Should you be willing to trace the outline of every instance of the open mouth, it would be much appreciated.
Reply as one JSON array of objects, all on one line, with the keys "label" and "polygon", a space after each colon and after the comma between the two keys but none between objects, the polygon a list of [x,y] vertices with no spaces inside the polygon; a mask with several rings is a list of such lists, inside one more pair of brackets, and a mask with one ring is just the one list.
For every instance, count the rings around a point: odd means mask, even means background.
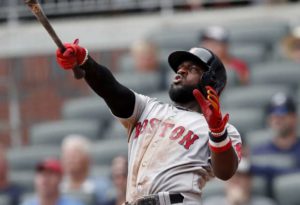
[{"label": "open mouth", "polygon": [[174,79],[173,82],[175,84],[179,84],[182,80],[182,76],[179,74],[177,74]]}]

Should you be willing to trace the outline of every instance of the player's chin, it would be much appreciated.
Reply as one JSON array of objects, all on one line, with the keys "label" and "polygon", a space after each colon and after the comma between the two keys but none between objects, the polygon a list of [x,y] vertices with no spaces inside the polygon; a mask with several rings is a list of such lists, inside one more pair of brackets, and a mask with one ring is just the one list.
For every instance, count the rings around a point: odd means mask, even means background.
[{"label": "player's chin", "polygon": [[190,86],[176,85],[172,84],[170,87],[169,91],[169,95],[170,99],[174,102],[181,103],[186,103],[195,100],[193,95],[193,91],[195,88],[195,86]]},{"label": "player's chin", "polygon": [[170,89],[175,89],[184,87],[182,86],[184,85],[177,83],[173,83],[170,85]]}]

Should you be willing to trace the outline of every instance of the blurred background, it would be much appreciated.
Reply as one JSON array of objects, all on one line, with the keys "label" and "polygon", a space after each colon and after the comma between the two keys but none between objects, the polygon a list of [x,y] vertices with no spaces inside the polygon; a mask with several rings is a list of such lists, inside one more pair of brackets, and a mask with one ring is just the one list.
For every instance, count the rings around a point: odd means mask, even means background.
[{"label": "blurred background", "polygon": [[[186,50],[192,47],[203,46],[211,49],[222,59],[228,71],[228,84],[222,95],[223,112],[230,112],[231,123],[237,127],[245,141],[245,158],[250,159],[249,172],[252,180],[249,198],[260,196],[265,197],[280,205],[300,205],[300,159],[299,126],[300,88],[300,2],[284,0],[40,0],[41,5],[63,42],[73,42],[75,38],[80,38],[80,45],[89,49],[90,55],[98,62],[108,67],[123,84],[136,91],[169,102],[167,91],[173,75],[167,64],[167,56],[174,50]],[[73,134],[73,146],[81,150],[88,162],[80,161],[71,163],[88,163],[87,168],[81,172],[98,187],[95,192],[96,198],[102,198],[92,203],[84,197],[80,199],[86,204],[118,204],[122,199],[119,188],[123,182],[114,178],[113,160],[127,156],[127,142],[125,129],[111,115],[103,100],[96,96],[82,80],[75,80],[71,72],[66,72],[59,68],[55,59],[55,45],[46,32],[33,16],[22,0],[0,0],[0,141],[2,150],[0,178],[0,205],[13,204],[21,204],[34,194],[38,194],[38,186],[34,183],[38,164],[42,160],[51,157],[63,160],[64,141]],[[288,145],[281,149],[259,148],[264,144],[277,145],[281,143],[273,139],[280,135],[278,127],[282,123],[293,130]],[[214,180],[208,183],[203,195],[204,199],[215,196],[223,196],[227,194],[224,182]],[[60,185],[61,194],[67,194],[65,185],[71,177],[64,176]],[[274,114],[279,116],[277,125],[269,118]],[[83,185],[73,188],[86,193]],[[292,119],[284,119],[283,114],[290,115]],[[11,198],[19,198],[16,202],[11,202]],[[260,172],[261,168],[267,168],[266,172]],[[66,169],[67,163],[63,161],[62,165]],[[285,111],[278,114],[277,108]],[[82,137],[89,142],[79,141]],[[290,108],[290,100],[295,108]],[[228,205],[238,205],[237,201]],[[266,167],[267,162],[272,165]]]}]

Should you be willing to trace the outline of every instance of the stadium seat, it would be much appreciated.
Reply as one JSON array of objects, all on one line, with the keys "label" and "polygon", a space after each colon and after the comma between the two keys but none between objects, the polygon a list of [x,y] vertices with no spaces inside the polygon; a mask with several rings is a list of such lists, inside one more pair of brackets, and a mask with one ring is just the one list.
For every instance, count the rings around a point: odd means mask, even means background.
[{"label": "stadium seat", "polygon": [[[106,4],[104,3],[109,4],[111,5],[113,9],[124,9],[124,5],[125,5],[129,8],[134,7],[134,5],[137,3],[133,0],[112,0],[105,2],[105,0],[103,5],[104,5]],[[103,0],[102,1],[103,3]]]},{"label": "stadium seat", "polygon": [[297,124],[297,128],[298,136],[300,136],[300,103],[299,101],[297,108],[297,113],[298,111],[297,116],[298,119]]},{"label": "stadium seat", "polygon": [[282,40],[281,40],[275,44],[273,48],[271,60],[275,62],[275,61],[279,61],[278,62],[287,60],[287,55],[286,57],[285,52],[282,45]]},{"label": "stadium seat", "polygon": [[148,74],[142,73],[130,72],[128,73],[117,73],[114,75],[117,80],[124,85],[130,89],[131,89],[139,93],[141,93],[145,94],[157,91],[160,89],[160,79],[159,74],[158,72],[152,73],[146,73]]},{"label": "stadium seat", "polygon": [[262,129],[258,130],[250,130],[249,132],[245,133],[246,138],[248,146],[250,147],[254,147],[258,145],[263,144],[269,141],[274,137],[274,133],[269,129]]},{"label": "stadium seat", "polygon": [[256,65],[251,68],[253,70],[266,70],[270,72],[271,70],[275,69],[279,69],[292,68],[296,70],[298,67],[299,69],[299,64],[291,61],[289,60],[280,60],[276,61],[270,61],[259,64]]},{"label": "stadium seat", "polygon": [[28,171],[20,170],[15,171],[11,170],[9,173],[9,177],[11,182],[20,186],[24,192],[28,193],[29,192],[33,192],[34,190],[34,179],[35,171],[33,170]]},{"label": "stadium seat", "polygon": [[111,120],[111,114],[106,104],[103,99],[97,96],[92,96],[90,97],[86,97],[78,98],[66,101],[64,103],[62,107],[62,115],[63,119],[92,119],[102,121]]},{"label": "stadium seat", "polygon": [[8,156],[7,156],[9,164],[10,169],[15,171],[18,170],[23,170],[21,171],[29,170],[33,171],[37,163],[46,158],[53,157],[58,158],[60,154],[60,147],[56,146],[51,146],[39,145],[37,146],[30,146],[19,148],[13,148],[8,150]]},{"label": "stadium seat", "polygon": [[257,176],[252,176],[252,193],[253,195],[257,195],[266,196],[267,194],[267,180],[266,182],[265,178]]},{"label": "stadium seat", "polygon": [[125,127],[116,119],[111,123],[111,125],[110,126],[105,133],[104,136],[105,139],[114,139],[119,138],[124,139],[122,138],[127,138],[127,135]]},{"label": "stadium seat", "polygon": [[228,70],[226,71],[227,79],[226,88],[224,92],[228,91],[227,90],[227,88],[235,87],[240,85],[240,83],[236,72],[232,70]]},{"label": "stadium seat", "polygon": [[227,26],[228,31],[229,29],[230,35],[230,41],[234,43],[257,43],[264,44],[268,47],[271,47],[289,32],[289,26],[287,22],[285,21],[280,20],[276,19],[272,20],[268,20],[260,19],[259,21],[255,20],[241,23],[235,23]]},{"label": "stadium seat", "polygon": [[122,155],[127,156],[128,147],[127,138],[125,137],[122,139],[108,139],[102,140],[98,143],[94,143],[92,147],[91,152],[93,162],[97,165],[101,165],[101,166],[105,165],[109,166],[110,165],[113,158],[119,155]]},{"label": "stadium seat", "polygon": [[252,163],[255,165],[262,167],[268,167],[270,166],[276,168],[276,167],[284,169],[285,167],[288,168],[296,166],[293,164],[295,163],[293,159],[287,154],[266,154],[264,155],[253,155],[251,158]]},{"label": "stadium seat", "polygon": [[274,187],[275,197],[279,203],[281,205],[299,205],[300,199],[299,193],[300,187],[300,173],[293,173],[295,174],[290,174],[277,177],[274,182]]},{"label": "stadium seat", "polygon": [[175,27],[171,27],[167,26],[166,27],[158,29],[153,31],[148,34],[147,38],[155,43],[161,47],[159,48],[166,49],[180,49],[187,50],[191,48],[191,47],[195,47],[199,44],[200,28],[198,27],[186,26],[186,28],[182,26]]},{"label": "stadium seat", "polygon": [[113,118],[113,117],[108,107],[104,101],[103,99],[98,96],[93,96],[89,97],[85,97],[69,100],[63,103],[62,109],[61,110],[63,119],[83,119],[94,120],[94,121],[99,123],[100,129],[104,132],[111,122]]},{"label": "stadium seat", "polygon": [[77,120],[73,119],[71,120],[63,120],[47,122],[37,124],[33,125],[30,129],[30,138],[31,144],[36,145],[60,145],[62,141],[67,135],[72,134],[79,134],[87,137],[92,140],[101,139],[101,130],[99,125],[97,121],[93,120],[89,120],[79,119]]},{"label": "stadium seat", "polygon": [[289,92],[289,90],[287,86],[283,85],[248,85],[250,86],[232,88],[225,90],[224,95],[222,95],[221,103],[224,108],[256,108],[263,109],[264,107],[269,101],[274,94],[278,92]]},{"label": "stadium seat", "polygon": [[[206,183],[208,184],[206,184],[203,190],[203,194],[202,195],[204,200],[207,198],[215,196],[221,196],[225,194],[225,188],[226,182],[220,180],[216,178]],[[258,177],[257,178],[256,176],[252,178],[252,193],[255,195],[260,195],[265,196],[266,194],[266,190],[267,184],[264,178]]]},{"label": "stadium seat", "polygon": [[236,127],[238,131],[242,134],[252,130],[259,129],[263,128],[263,122],[262,124],[263,118],[262,112],[258,109],[254,108],[239,108],[241,109],[235,108],[231,108],[233,109],[224,109],[223,111],[224,115],[225,113],[229,113],[230,117],[230,121],[229,122]]},{"label": "stadium seat", "polygon": [[299,111],[300,109],[300,87],[299,87],[296,94],[296,102],[297,100]]},{"label": "stadium seat", "polygon": [[253,43],[249,44],[243,43],[234,43],[236,44],[231,44],[229,50],[230,48],[230,53],[234,56],[239,58],[247,62],[248,66],[251,67],[252,65],[266,61],[267,55],[268,51],[267,53],[266,47],[262,45],[257,43],[258,44]]},{"label": "stadium seat", "polygon": [[295,90],[299,87],[300,82],[299,79],[300,73],[299,64],[284,61],[280,63],[271,63],[260,65],[256,67],[253,68],[251,72],[251,83],[255,85],[267,84],[272,85],[280,84],[284,84]]},{"label": "stadium seat", "polygon": [[[121,72],[127,73],[131,73],[135,71],[135,67],[133,58],[132,57],[129,53],[122,55],[120,58],[118,66],[118,71]],[[161,53],[158,54],[162,54],[159,57],[161,61],[160,60],[162,68],[166,69],[166,64],[167,62],[165,57],[166,56]]]},{"label": "stadium seat", "polygon": [[202,195],[203,199],[214,196],[223,195],[225,194],[225,182],[216,178],[213,179],[207,182],[203,190]]},{"label": "stadium seat", "polygon": [[2,194],[1,196],[0,194],[0,204],[2,205],[6,205],[10,204],[10,200],[6,195]]}]

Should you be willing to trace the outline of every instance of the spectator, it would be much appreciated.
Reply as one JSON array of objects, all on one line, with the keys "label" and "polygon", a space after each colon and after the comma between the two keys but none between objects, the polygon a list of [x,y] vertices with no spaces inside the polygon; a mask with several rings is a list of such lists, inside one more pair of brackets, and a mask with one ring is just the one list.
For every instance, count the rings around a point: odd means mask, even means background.
[{"label": "spectator", "polygon": [[36,192],[37,196],[24,202],[23,205],[82,205],[82,203],[72,198],[65,196],[61,195],[59,188],[63,173],[62,168],[59,161],[54,159],[47,159],[37,164],[36,168],[35,185]]},{"label": "spectator", "polygon": [[[300,171],[300,138],[297,138],[297,108],[295,103],[293,99],[289,96],[283,93],[276,93],[271,99],[267,107],[267,121],[269,126],[274,133],[274,136],[271,141],[268,142],[252,149],[252,156],[254,164],[252,166],[254,174],[264,176],[268,183],[269,195],[273,197],[272,186],[273,182],[273,178],[279,175],[283,174],[287,174],[293,172]],[[260,163],[258,159],[267,159]]]},{"label": "spectator", "polygon": [[6,205],[17,205],[20,203],[20,199],[22,195],[22,189],[18,186],[9,182],[8,173],[8,164],[6,156],[6,151],[4,147],[5,146],[0,146],[0,196],[2,197],[6,197],[8,201],[8,204]]},{"label": "spectator", "polygon": [[167,71],[165,66],[161,60],[160,57],[160,52],[158,46],[153,42],[149,40],[139,40],[135,42],[131,45],[130,51],[130,55],[132,58],[134,71],[136,71],[139,73],[145,74],[152,73],[156,73],[159,77],[160,75],[160,82],[159,80],[160,86],[158,86],[162,89],[166,88],[168,81],[166,80],[167,76]]},{"label": "spectator", "polygon": [[250,163],[248,159],[243,158],[240,163],[236,173],[231,179],[226,182],[225,187],[225,196],[213,196],[208,198],[204,201],[204,205],[275,205],[275,203],[272,199],[265,197],[252,195],[252,175],[250,167]]},{"label": "spectator", "polygon": [[284,38],[282,42],[282,46],[285,58],[286,58],[295,62],[296,62],[300,63],[300,26],[293,28],[289,35]]},{"label": "spectator", "polygon": [[123,156],[118,156],[113,159],[112,164],[111,170],[112,174],[112,179],[116,192],[116,197],[109,201],[105,204],[103,205],[122,205],[126,200],[126,194],[127,174],[127,159]]},{"label": "spectator", "polygon": [[186,2],[188,6],[191,10],[195,10],[200,9],[203,7],[203,2],[204,4],[203,0],[186,0]]},{"label": "spectator", "polygon": [[133,43],[130,49],[130,53],[134,61],[134,66],[138,71],[143,72],[151,72],[155,71],[160,68],[159,67],[159,54],[157,46],[152,42],[150,41],[144,40],[140,40]]},{"label": "spectator", "polygon": [[200,46],[207,48],[214,52],[220,59],[223,63],[225,67],[228,71],[232,71],[236,74],[237,78],[239,84],[244,85],[248,84],[249,82],[249,70],[247,64],[242,60],[232,56],[229,51],[229,36],[228,31],[223,28],[224,27],[212,26],[214,27],[209,27],[204,30],[201,34],[200,39]]},{"label": "spectator", "polygon": [[108,179],[102,178],[99,180],[94,177],[90,176],[91,161],[89,152],[90,148],[90,143],[85,137],[78,135],[70,135],[65,138],[62,144],[62,156],[63,164],[65,172],[65,176],[62,183],[61,189],[63,193],[71,195],[76,197],[83,201],[87,204],[95,205],[96,204],[102,204],[106,199],[106,191],[108,191],[109,185]]}]

